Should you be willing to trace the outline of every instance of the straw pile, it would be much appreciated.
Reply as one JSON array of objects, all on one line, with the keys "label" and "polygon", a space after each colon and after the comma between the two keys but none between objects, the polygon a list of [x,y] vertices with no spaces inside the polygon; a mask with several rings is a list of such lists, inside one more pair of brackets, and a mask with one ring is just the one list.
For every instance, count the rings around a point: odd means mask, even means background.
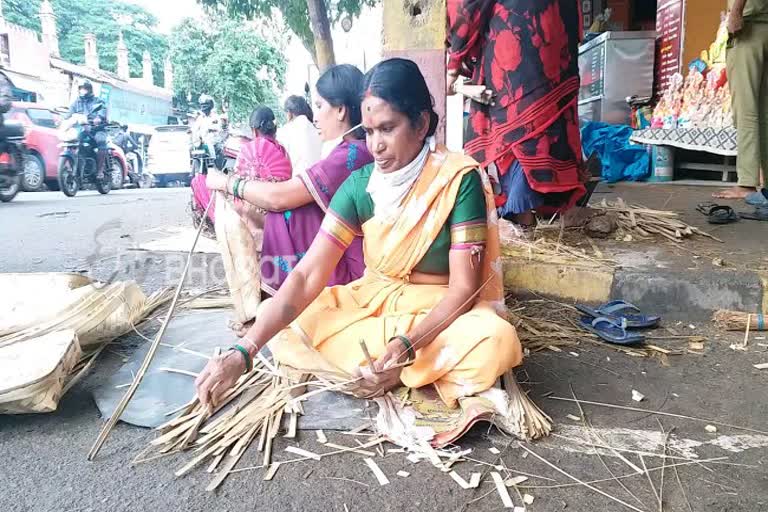
[{"label": "straw pile", "polygon": [[630,205],[620,198],[615,202],[609,202],[604,199],[600,204],[591,208],[601,211],[613,213],[617,219],[619,227],[624,232],[647,238],[655,236],[660,236],[677,243],[696,235],[702,236],[720,242],[721,240],[707,233],[680,220],[678,213],[671,211],[649,209],[641,205]]},{"label": "straw pile", "polygon": [[[517,328],[518,334],[523,346],[527,351],[535,352],[547,349],[559,353],[563,348],[576,346],[583,342],[594,344],[612,350],[618,351],[634,357],[643,357],[660,356],[663,362],[666,355],[676,355],[677,352],[648,343],[635,347],[627,347],[619,345],[608,344],[601,340],[595,335],[580,328],[578,324],[581,314],[574,306],[547,299],[520,301],[512,297],[508,297],[507,302],[510,314],[510,322]],[[674,338],[674,336],[660,336],[658,338]],[[647,340],[654,339],[646,335]]]}]

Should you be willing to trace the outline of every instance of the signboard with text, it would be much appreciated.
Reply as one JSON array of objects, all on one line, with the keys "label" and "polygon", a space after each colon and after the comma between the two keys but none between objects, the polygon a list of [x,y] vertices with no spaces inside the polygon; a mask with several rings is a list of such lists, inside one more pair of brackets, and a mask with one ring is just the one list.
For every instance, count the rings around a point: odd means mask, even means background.
[{"label": "signboard with text", "polygon": [[682,69],[682,57],[684,33],[683,29],[684,11],[685,0],[660,0],[657,10],[656,29],[657,33],[656,58],[656,71],[655,82],[657,94],[665,90],[671,76]]}]

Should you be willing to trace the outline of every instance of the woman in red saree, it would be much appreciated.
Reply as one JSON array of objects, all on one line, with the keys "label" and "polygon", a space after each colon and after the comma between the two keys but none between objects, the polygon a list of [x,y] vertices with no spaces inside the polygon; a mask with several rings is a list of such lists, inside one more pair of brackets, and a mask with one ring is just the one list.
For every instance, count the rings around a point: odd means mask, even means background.
[{"label": "woman in red saree", "polygon": [[514,220],[522,224],[533,224],[531,209],[565,211],[576,204],[586,191],[584,182],[588,180],[583,164],[577,105],[579,84],[578,47],[581,37],[581,21],[579,0],[448,0],[448,82],[450,91],[459,74],[471,76],[472,83],[485,85],[495,95],[492,106],[472,101],[465,152],[485,166],[495,164],[506,197],[496,198],[503,214],[511,214]]}]

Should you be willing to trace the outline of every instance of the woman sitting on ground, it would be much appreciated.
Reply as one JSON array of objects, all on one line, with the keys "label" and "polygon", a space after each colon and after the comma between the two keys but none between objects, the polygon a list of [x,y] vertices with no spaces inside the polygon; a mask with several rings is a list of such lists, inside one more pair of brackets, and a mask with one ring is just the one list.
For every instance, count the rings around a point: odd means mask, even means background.
[{"label": "woman sitting on ground", "polygon": [[[233,350],[211,360],[197,380],[197,392],[202,403],[216,402],[238,379],[260,349],[270,342],[270,349],[278,362],[311,374],[324,369],[357,377],[357,396],[379,396],[401,384],[415,388],[433,384],[446,404],[456,405],[458,399],[489,389],[498,377],[521,362],[522,350],[514,327],[499,316],[504,311],[497,219],[489,182],[473,159],[432,145],[438,121],[426,83],[415,62],[393,58],[377,65],[366,75],[362,105],[363,123],[375,162],[352,174],[334,196],[318,236],[305,256],[272,300],[263,304],[256,322]],[[362,235],[367,272],[361,279],[344,286],[324,287],[345,250],[358,235]],[[371,370],[358,342],[363,339],[375,362]]]},{"label": "woman sitting on ground", "polygon": [[[307,169],[294,169],[292,178],[283,182],[251,184],[246,182],[237,188],[237,195],[250,205],[267,211],[264,229],[261,262],[262,290],[273,296],[284,282],[291,271],[305,256],[319,229],[332,197],[350,173],[374,161],[358,131],[353,129],[361,122],[359,97],[362,90],[363,74],[352,65],[339,65],[329,69],[318,79],[315,121],[328,150],[324,158]],[[364,268],[361,239],[355,238],[340,256],[338,263],[328,273],[322,285],[346,284],[362,276]],[[233,194],[236,181],[218,172],[208,172],[207,183],[208,189]]]}]

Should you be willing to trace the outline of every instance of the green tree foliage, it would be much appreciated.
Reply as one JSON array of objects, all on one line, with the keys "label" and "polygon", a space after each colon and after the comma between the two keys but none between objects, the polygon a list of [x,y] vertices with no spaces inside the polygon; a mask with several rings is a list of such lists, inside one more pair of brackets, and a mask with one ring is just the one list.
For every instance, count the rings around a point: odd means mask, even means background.
[{"label": "green tree foliage", "polygon": [[211,94],[220,104],[224,102],[233,121],[244,121],[256,105],[265,104],[275,108],[277,104],[277,91],[283,87],[285,79],[286,63],[281,50],[263,37],[253,28],[236,20],[220,20],[211,24],[211,28],[201,26],[199,21],[187,18],[173,29],[170,39],[170,54],[174,69],[174,86],[176,95],[182,104],[188,98],[194,104],[201,93]]},{"label": "green tree foliage", "polygon": [[[270,19],[275,9],[280,12],[286,25],[300,40],[316,61],[314,37],[311,28],[307,4],[307,0],[197,0],[203,5],[215,11],[222,11],[234,17],[244,17],[248,19],[263,18]],[[378,0],[333,0],[326,2],[328,9],[328,17],[333,24],[347,16],[354,18],[360,15],[363,7],[375,5]]]},{"label": "green tree foliage", "polygon": [[[104,70],[115,72],[117,67],[116,49],[119,33],[122,32],[129,51],[129,65],[132,77],[142,76],[142,58],[144,50],[148,50],[153,58],[153,74],[157,85],[163,84],[163,62],[168,46],[166,37],[156,31],[157,19],[140,6],[120,0],[51,0],[56,17],[61,57],[65,60],[80,64],[84,64],[84,35],[89,32],[96,35],[100,66]],[[38,12],[42,0],[3,0],[3,12],[7,21],[35,31],[39,33],[41,29]]]}]

